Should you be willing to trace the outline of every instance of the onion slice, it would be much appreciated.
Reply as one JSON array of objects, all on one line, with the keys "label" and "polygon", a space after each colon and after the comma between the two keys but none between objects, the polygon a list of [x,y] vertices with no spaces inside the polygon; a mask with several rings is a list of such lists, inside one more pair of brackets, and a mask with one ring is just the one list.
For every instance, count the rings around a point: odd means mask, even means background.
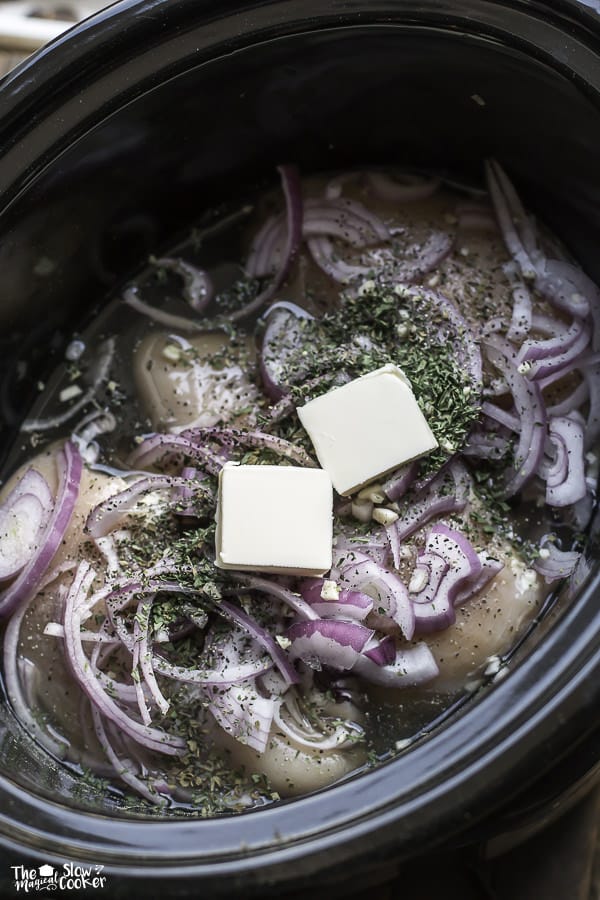
[{"label": "onion slice", "polygon": [[278,169],[286,204],[286,218],[287,228],[286,241],[280,266],[273,279],[252,301],[242,308],[233,312],[227,316],[227,321],[235,322],[254,314],[273,298],[285,281],[300,248],[302,235],[303,207],[302,190],[299,173],[296,167],[291,165],[280,165]]},{"label": "onion slice", "polygon": [[340,620],[321,619],[314,621],[296,623],[288,629],[287,636],[291,643],[288,651],[291,659],[300,659],[311,667],[319,669],[324,665],[342,671],[352,669],[368,643],[374,636],[374,632],[360,624]]},{"label": "onion slice", "polygon": [[431,651],[426,643],[420,642],[413,646],[397,650],[395,661],[390,665],[381,666],[364,655],[357,660],[354,671],[370,682],[389,688],[403,688],[420,685],[434,679],[439,673],[439,669]]},{"label": "onion slice", "polygon": [[124,490],[111,496],[94,507],[87,517],[85,529],[93,538],[104,537],[116,528],[121,521],[122,517],[133,510],[140,495],[146,493],[157,491],[196,488],[204,492],[209,492],[209,487],[186,478],[167,476],[153,475],[139,480]]},{"label": "onion slice", "polygon": [[482,561],[468,540],[464,535],[442,523],[437,523],[429,532],[425,546],[425,552],[418,556],[417,573],[423,574],[427,580],[421,589],[412,593],[411,599],[413,603],[416,619],[416,632],[421,633],[440,630],[449,626],[455,621],[454,606],[460,591],[467,582],[472,582],[480,576],[482,568]]},{"label": "onion slice", "polygon": [[205,692],[210,700],[209,710],[221,728],[241,743],[246,744],[261,754],[267,747],[277,701],[261,696],[254,682],[249,681],[226,688],[207,688]]},{"label": "onion slice", "polygon": [[100,713],[117,725],[120,730],[148,749],[171,755],[179,755],[186,745],[184,740],[158,729],[137,722],[120,707],[108,694],[102,686],[92,665],[83,650],[79,629],[80,617],[77,609],[83,606],[95,574],[87,562],[82,562],[78,567],[65,601],[63,622],[66,656],[74,678]]},{"label": "onion slice", "polygon": [[519,439],[514,453],[515,468],[507,473],[504,492],[507,497],[514,496],[535,475],[542,460],[546,436],[546,413],[540,388],[537,383],[527,380],[518,370],[514,359],[515,351],[509,343],[495,335],[486,338],[484,346],[488,357],[504,378],[511,390],[520,422]]},{"label": "onion slice", "polygon": [[581,557],[581,553],[574,551],[561,551],[553,541],[542,540],[540,547],[540,554],[533,564],[533,568],[544,577],[547,583],[551,583],[558,580],[561,580],[573,574]]},{"label": "onion slice", "polygon": [[471,483],[471,478],[464,464],[457,459],[454,459],[445,467],[411,499],[404,514],[387,529],[395,566],[400,569],[400,547],[401,543],[437,516],[444,513],[461,511],[467,505]]},{"label": "onion slice", "polygon": [[374,599],[375,603],[373,613],[390,620],[397,625],[408,640],[413,637],[415,626],[415,618],[406,587],[399,576],[377,563],[369,556],[356,550],[349,550],[341,561],[339,581],[351,590],[366,594]]},{"label": "onion slice", "polygon": [[322,591],[325,579],[315,578],[304,581],[299,588],[304,599],[321,618],[329,618],[342,617],[358,621],[363,621],[373,609],[374,600],[362,592],[340,589],[337,599],[331,600],[322,599]]},{"label": "onion slice", "polygon": [[11,579],[19,573],[36,552],[40,537],[46,527],[52,507],[53,498],[47,482],[37,470],[29,468],[20,479],[0,507],[0,581]]},{"label": "onion slice", "polygon": [[554,458],[552,462],[540,468],[540,472],[546,481],[546,502],[552,507],[562,507],[571,505],[582,499],[588,493],[585,475],[584,442],[584,429],[582,424],[573,417],[552,417],[548,424],[549,439],[554,448]]},{"label": "onion slice", "polygon": [[26,602],[36,591],[53,558],[60,546],[72,516],[78,496],[82,472],[82,461],[78,450],[71,441],[67,441],[62,449],[57,452],[56,460],[59,478],[59,485],[53,509],[43,533],[39,539],[38,550],[28,561],[14,581],[0,593],[0,617],[7,617],[22,603]]},{"label": "onion slice", "polygon": [[182,259],[165,257],[151,261],[155,266],[173,272],[183,280],[183,297],[192,309],[197,313],[201,313],[210,303],[214,296],[214,288],[209,275],[206,271],[199,269]]}]

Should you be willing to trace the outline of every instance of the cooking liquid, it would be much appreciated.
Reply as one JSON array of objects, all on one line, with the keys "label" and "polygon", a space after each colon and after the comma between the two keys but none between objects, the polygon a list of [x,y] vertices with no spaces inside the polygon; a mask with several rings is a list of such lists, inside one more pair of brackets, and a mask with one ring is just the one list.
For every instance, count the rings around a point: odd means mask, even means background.
[{"label": "cooking liquid", "polygon": [[[132,363],[137,349],[149,333],[170,331],[124,306],[119,295],[77,336],[85,348],[79,358],[66,361],[49,379],[28,419],[42,419],[60,414],[80,395],[64,400],[73,386],[86,390],[94,375],[99,349],[107,339],[114,339],[114,353],[108,375],[96,390],[94,401],[62,427],[23,434],[9,459],[5,476],[44,448],[67,437],[85,414],[95,407],[109,410],[117,420],[113,431],[96,438],[100,449],[97,465],[124,471],[136,437],[157,428],[140,400]],[[123,797],[125,806],[139,813],[151,808],[143,801],[134,799],[110,778],[110,770],[92,734],[90,715],[65,665],[61,638],[43,636],[46,621],[60,621],[60,604],[52,585],[43,592],[24,617],[19,650],[19,668],[28,707],[58,738],[58,758],[83,774],[90,771],[109,778],[103,787]],[[217,815],[277,801],[278,795],[258,772],[244,772],[213,742],[211,726],[202,702],[196,698],[189,702],[189,720],[195,723],[187,737],[196,744],[183,764],[141,753],[144,762],[155,775],[174,785],[172,809],[195,815]],[[349,678],[347,689],[364,717],[365,747],[361,769],[393,756],[430,729],[438,718],[472,694],[475,684],[450,675],[440,683],[403,691],[383,690]],[[507,258],[499,233],[492,231],[458,234],[452,254],[424,278],[424,285],[446,292],[474,326],[499,314],[510,317],[510,293],[502,267]],[[204,236],[196,234],[174,245],[163,255],[181,258],[210,273],[220,297],[219,312],[242,304],[253,288],[245,280],[242,267],[249,239],[270,209],[280,207],[279,195],[273,192],[256,199],[253,212],[241,216],[231,225]],[[399,210],[365,195],[363,188],[350,186],[346,195],[353,195],[397,228],[391,248],[371,251],[371,265],[385,265],[389,253],[409,267],[412,253],[434,232],[457,236],[456,206],[466,198],[448,190]],[[276,298],[294,301],[316,315],[338,306],[341,288],[315,265],[304,248],[289,281]],[[191,315],[181,298],[181,279],[157,266],[148,264],[133,280],[146,303],[180,315]],[[227,352],[242,359],[250,381],[259,383],[256,364],[248,350],[261,332],[260,316],[241,323]],[[539,536],[548,526],[546,518],[533,504],[515,505],[513,526]],[[498,653],[505,653],[537,609],[532,601],[525,616],[521,609],[511,641],[502,634]],[[478,665],[476,686],[490,680],[495,673],[484,676],[485,665]],[[186,640],[202,654],[202,635],[196,634]],[[317,196],[323,182],[310,180],[306,191]]]}]

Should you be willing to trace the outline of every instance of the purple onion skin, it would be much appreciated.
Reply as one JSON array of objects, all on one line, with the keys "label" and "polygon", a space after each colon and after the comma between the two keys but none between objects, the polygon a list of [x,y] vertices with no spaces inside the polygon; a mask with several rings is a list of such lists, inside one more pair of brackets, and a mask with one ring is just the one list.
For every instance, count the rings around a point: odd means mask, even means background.
[{"label": "purple onion skin", "polygon": [[48,522],[37,552],[22,570],[17,578],[4,590],[0,593],[0,617],[7,617],[35,594],[43,577],[50,565],[61,544],[72,517],[79,493],[83,467],[81,455],[73,442],[67,441],[62,449],[58,451],[57,460],[59,467],[59,485],[53,511]]},{"label": "purple onion skin", "polygon": [[441,576],[434,588],[434,595],[424,603],[415,602],[416,633],[424,633],[441,630],[453,624],[455,620],[455,600],[466,583],[479,577],[483,566],[480,558],[468,540],[464,535],[442,523],[432,527],[426,542],[426,553],[439,558],[446,563],[446,571],[441,567],[438,574]]},{"label": "purple onion skin", "polygon": [[[295,311],[293,304],[275,304],[265,315],[267,323],[262,342],[259,359],[259,366],[262,384],[266,394],[274,402],[280,401],[289,392],[287,386],[280,383],[277,371],[278,356],[281,366],[281,357],[285,358],[287,348],[288,354],[299,347],[302,333],[299,324],[303,318],[307,318],[307,314],[297,306]],[[278,346],[283,340],[284,346]]]}]

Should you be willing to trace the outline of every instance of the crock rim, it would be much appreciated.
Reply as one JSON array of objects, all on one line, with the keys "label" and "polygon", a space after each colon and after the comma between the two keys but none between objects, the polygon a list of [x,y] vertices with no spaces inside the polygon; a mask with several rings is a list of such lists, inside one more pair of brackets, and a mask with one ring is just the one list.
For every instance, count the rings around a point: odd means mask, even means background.
[{"label": "crock rim", "polygon": [[[311,858],[306,867],[317,866],[316,855],[330,853],[330,859],[348,859],[361,843],[377,836],[382,845],[402,846],[407,853],[416,851],[435,810],[441,839],[450,829],[457,833],[471,826],[477,817],[505,800],[508,775],[529,770],[528,755],[537,751],[540,772],[567,751],[566,734],[555,729],[555,721],[570,723],[584,736],[593,729],[600,692],[600,612],[593,607],[600,580],[599,574],[544,639],[544,645],[522,661],[509,679],[494,686],[490,697],[444,727],[445,761],[441,769],[436,735],[385,766],[320,793],[278,806],[227,819],[160,822],[110,818],[111,834],[106,834],[106,816],[78,811],[31,796],[25,799],[14,783],[0,775],[0,845],[13,851],[43,851],[45,861],[61,861],[65,854],[106,864],[107,872],[125,869],[130,876],[161,877],[176,868],[179,876],[251,873],[257,862],[270,869],[273,878],[282,878],[288,861]],[[145,31],[144,14],[181,10],[181,21],[188,21],[194,5],[197,20],[215,5],[188,0],[123,0],[63,35],[0,82],[0,141],[13,124],[11,143],[0,162],[0,182],[5,208],[62,152],[61,143],[49,141],[34,170],[23,164],[16,179],[7,177],[6,157],[30,134],[26,122],[32,106],[48,97],[49,87],[39,85],[46,71],[55,79],[60,62],[68,54],[68,70],[122,35],[124,23],[130,44]],[[305,27],[318,27],[311,8],[324,10],[322,21],[333,27],[331,17],[347,5],[350,17],[345,27],[366,24],[357,18],[359,8],[369,6],[375,26],[393,27],[377,20],[384,10],[443,9],[445,18],[470,5],[468,0],[457,3],[404,3],[399,0],[380,0],[376,3],[304,2]],[[555,4],[564,20],[575,18],[579,27],[570,38],[598,59],[600,32],[598,12],[579,2]],[[265,7],[248,0],[230,0],[218,11],[232,16]],[[549,4],[520,2],[507,5],[515,16],[538,15]],[[21,826],[23,802],[38,824],[35,828]],[[73,126],[70,143],[86,131],[85,120]],[[270,6],[298,8],[298,0],[283,0]],[[592,89],[600,95],[600,75],[597,71]],[[61,89],[71,98],[77,88],[66,84]],[[485,0],[481,5],[491,10],[500,3]],[[397,776],[411,772],[407,787]],[[360,815],[356,814],[357,796],[363,805]],[[556,15],[546,25],[557,28]],[[252,827],[252,841],[248,842],[248,822]],[[231,33],[230,41],[239,41],[239,35]],[[168,846],[164,841],[165,828],[169,833]],[[108,105],[102,115],[114,112]],[[53,103],[60,103],[60,90]]]}]

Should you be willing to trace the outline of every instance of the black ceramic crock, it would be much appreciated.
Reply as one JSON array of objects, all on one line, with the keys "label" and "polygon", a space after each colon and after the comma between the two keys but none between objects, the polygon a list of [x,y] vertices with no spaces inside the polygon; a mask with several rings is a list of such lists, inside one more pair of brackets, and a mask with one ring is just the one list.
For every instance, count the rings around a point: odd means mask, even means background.
[{"label": "black ceramic crock", "polygon": [[[357,164],[404,164],[477,181],[485,156],[500,158],[530,204],[563,238],[589,274],[600,281],[600,4],[573,0],[446,0],[142,0],[120,2],[55,42],[0,83],[0,321],[2,426],[0,452],[5,455],[36,388],[60,355],[69,334],[154,249],[198,219],[204,210],[271,176],[277,162],[294,160],[305,172]],[[587,567],[571,595],[562,598],[511,663],[509,677],[481,692],[409,751],[377,769],[309,797],[226,819],[149,821],[126,818],[73,795],[73,776],[51,765],[20,730],[4,705],[0,722],[0,880],[19,861],[102,865],[112,881],[112,896],[257,896],[346,886],[379,881],[409,859],[526,827],[594,781],[600,756],[600,646],[599,575],[593,538]],[[27,378],[16,363],[28,359]]]}]

